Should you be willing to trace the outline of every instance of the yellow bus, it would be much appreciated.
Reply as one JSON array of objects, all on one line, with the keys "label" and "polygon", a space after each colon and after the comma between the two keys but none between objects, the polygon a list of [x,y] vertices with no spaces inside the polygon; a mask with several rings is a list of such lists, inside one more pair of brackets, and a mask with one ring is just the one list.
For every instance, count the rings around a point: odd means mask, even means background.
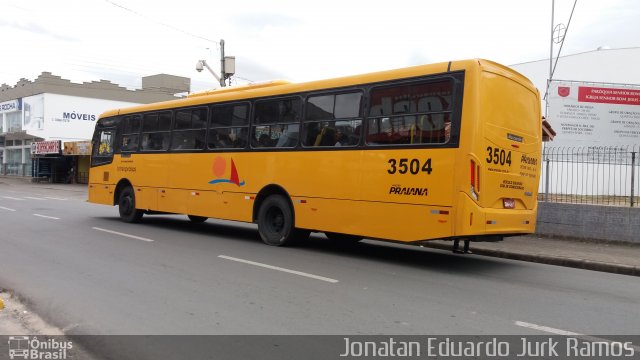
[{"label": "yellow bus", "polygon": [[312,232],[324,232],[330,240],[357,241],[364,238],[413,243],[434,239],[454,240],[454,251],[462,239],[467,251],[469,241],[497,241],[506,236],[531,233],[535,230],[541,155],[541,121],[539,93],[529,80],[513,70],[493,62],[478,59],[441,63],[305,83],[280,81],[219,89],[194,94],[182,99],[109,111],[101,115],[95,127],[89,186],[89,202],[118,206],[121,219],[128,222],[138,222],[144,214],[186,214],[193,223],[212,218],[257,223],[260,237],[266,244],[280,246],[304,240]]}]

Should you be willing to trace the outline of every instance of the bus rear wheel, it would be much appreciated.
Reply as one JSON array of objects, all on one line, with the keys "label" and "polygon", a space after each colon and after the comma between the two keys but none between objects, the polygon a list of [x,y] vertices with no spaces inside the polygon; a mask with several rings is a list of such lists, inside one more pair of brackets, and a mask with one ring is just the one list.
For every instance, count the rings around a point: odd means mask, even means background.
[{"label": "bus rear wheel", "polygon": [[131,223],[135,223],[140,221],[143,215],[143,211],[136,209],[135,194],[133,188],[130,186],[126,186],[120,193],[118,201],[119,213],[120,217],[123,221]]},{"label": "bus rear wheel", "polygon": [[205,217],[192,215],[188,215],[189,220],[194,223],[202,223],[204,222],[209,218]]},{"label": "bus rear wheel", "polygon": [[294,227],[294,213],[289,203],[285,197],[281,195],[271,195],[265,199],[261,205],[258,212],[258,230],[262,241],[266,244],[274,246],[283,246],[290,245],[308,238],[310,232],[307,230],[298,229]]}]

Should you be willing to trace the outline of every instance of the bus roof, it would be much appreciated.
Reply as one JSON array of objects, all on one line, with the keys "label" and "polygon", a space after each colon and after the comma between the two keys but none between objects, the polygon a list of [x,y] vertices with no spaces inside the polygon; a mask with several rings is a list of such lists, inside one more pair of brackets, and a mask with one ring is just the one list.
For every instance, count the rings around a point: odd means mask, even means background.
[{"label": "bus roof", "polygon": [[533,84],[524,76],[512,69],[491,61],[479,59],[473,59],[431,64],[350,76],[299,83],[293,83],[283,80],[276,80],[262,83],[236,86],[204,91],[192,94],[184,98],[162,102],[140,105],[126,108],[109,110],[100,115],[100,118],[138,112],[167,109],[213,103],[254,98],[259,97],[283,95],[294,93],[320,90],[324,89],[346,87],[398,79],[415,77],[427,74],[440,74],[473,68],[478,68],[492,72],[496,72],[509,77],[533,89]]}]

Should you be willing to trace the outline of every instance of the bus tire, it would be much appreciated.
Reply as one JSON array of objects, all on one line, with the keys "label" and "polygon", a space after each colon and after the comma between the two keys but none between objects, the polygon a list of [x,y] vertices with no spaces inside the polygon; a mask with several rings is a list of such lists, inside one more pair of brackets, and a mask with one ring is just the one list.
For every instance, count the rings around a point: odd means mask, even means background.
[{"label": "bus tire", "polygon": [[310,231],[294,228],[294,215],[293,210],[286,198],[281,195],[276,194],[267,197],[260,206],[257,219],[259,233],[262,240],[265,244],[275,246],[283,246],[290,245],[308,238]]},{"label": "bus tire", "polygon": [[131,223],[135,223],[140,221],[143,215],[143,211],[136,209],[135,194],[133,188],[130,186],[126,186],[120,193],[118,201],[119,213],[121,219],[126,222]]},{"label": "bus tire", "polygon": [[205,222],[208,218],[208,217],[197,216],[193,215],[188,215],[189,220],[194,223],[201,223]]},{"label": "bus tire", "polygon": [[363,238],[363,237],[355,235],[343,234],[341,233],[325,232],[325,234],[329,240],[334,241],[332,242],[349,243],[356,243],[364,239]]}]

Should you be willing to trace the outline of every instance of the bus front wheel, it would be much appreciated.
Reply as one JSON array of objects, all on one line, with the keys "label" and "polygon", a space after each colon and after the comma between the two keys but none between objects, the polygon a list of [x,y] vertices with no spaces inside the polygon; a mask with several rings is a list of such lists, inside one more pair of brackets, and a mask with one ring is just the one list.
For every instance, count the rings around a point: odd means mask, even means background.
[{"label": "bus front wheel", "polygon": [[272,195],[264,200],[259,209],[258,214],[258,231],[263,242],[269,245],[276,246],[286,246],[303,240],[309,237],[310,231],[294,228],[294,213],[289,203],[285,197],[281,195]]},{"label": "bus front wheel", "polygon": [[136,209],[135,194],[133,188],[127,185],[121,192],[118,200],[119,214],[121,219],[126,222],[132,223],[139,222],[143,215],[143,211]]}]

